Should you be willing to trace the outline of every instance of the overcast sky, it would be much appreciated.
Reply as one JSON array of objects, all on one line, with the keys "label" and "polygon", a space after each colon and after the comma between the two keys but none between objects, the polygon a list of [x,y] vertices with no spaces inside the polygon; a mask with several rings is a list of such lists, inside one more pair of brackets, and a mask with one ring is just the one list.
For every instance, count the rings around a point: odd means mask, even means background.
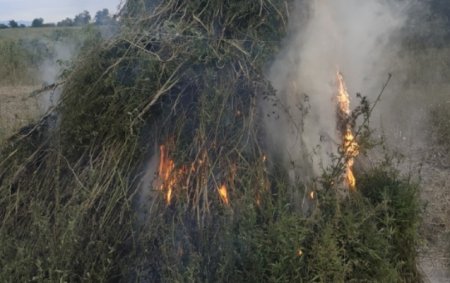
[{"label": "overcast sky", "polygon": [[94,18],[96,12],[104,8],[108,8],[111,14],[115,13],[119,4],[121,3],[121,0],[0,0],[0,21],[7,21],[13,19],[17,21],[31,21],[36,18],[43,18],[45,23],[57,22],[68,17],[73,19],[75,15],[86,10],[90,12],[92,18]]}]

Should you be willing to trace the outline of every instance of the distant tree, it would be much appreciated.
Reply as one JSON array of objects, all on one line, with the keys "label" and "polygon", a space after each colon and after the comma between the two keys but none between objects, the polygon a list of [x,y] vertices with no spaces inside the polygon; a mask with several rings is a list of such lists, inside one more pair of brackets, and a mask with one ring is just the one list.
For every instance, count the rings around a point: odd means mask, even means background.
[{"label": "distant tree", "polygon": [[9,28],[9,26],[4,24],[0,24],[0,29],[5,29]]},{"label": "distant tree", "polygon": [[68,18],[65,19],[57,23],[57,26],[60,27],[69,27],[74,26],[74,21],[72,19]]},{"label": "distant tree", "polygon": [[9,26],[12,28],[16,28],[20,25],[14,20],[10,20],[9,22]]},{"label": "distant tree", "polygon": [[24,24],[20,24],[19,27],[21,28],[25,28],[27,26]]},{"label": "distant tree", "polygon": [[112,19],[109,13],[109,10],[105,8],[105,9],[98,11],[95,16],[95,24],[98,25],[102,25],[109,24],[112,20]]},{"label": "distant tree", "polygon": [[90,22],[91,18],[91,17],[88,11],[85,11],[75,16],[74,21],[74,25],[79,26],[86,25]]},{"label": "distant tree", "polygon": [[33,20],[31,26],[34,27],[42,27],[44,22],[44,19],[42,18],[37,18]]}]

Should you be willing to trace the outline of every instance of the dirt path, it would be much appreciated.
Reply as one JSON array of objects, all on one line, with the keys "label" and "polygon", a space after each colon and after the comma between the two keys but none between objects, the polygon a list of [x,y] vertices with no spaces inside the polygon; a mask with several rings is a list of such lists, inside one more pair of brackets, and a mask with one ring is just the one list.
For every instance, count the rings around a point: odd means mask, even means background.
[{"label": "dirt path", "polygon": [[425,205],[423,215],[423,224],[421,228],[424,243],[422,247],[419,251],[419,264],[425,276],[425,282],[439,283],[441,282],[446,283],[450,282],[450,168],[446,168],[446,162],[442,162],[446,157],[439,154],[440,152],[436,151],[431,153],[424,153],[425,157],[421,175],[422,181],[421,199]]},{"label": "dirt path", "polygon": [[[409,83],[408,87],[392,98],[392,102],[387,102],[390,111],[383,113],[386,125],[383,129],[388,141],[388,146],[405,157],[400,166],[401,173],[411,174],[415,181],[420,181],[420,198],[423,206],[422,213],[422,224],[420,228],[420,234],[422,241],[421,246],[418,250],[418,267],[424,276],[424,281],[433,283],[450,282],[450,153],[444,148],[439,148],[438,143],[435,137],[436,131],[442,131],[432,121],[430,116],[433,112],[436,106],[448,101],[450,86],[447,82],[435,82],[433,75],[428,83]],[[412,70],[416,70],[418,74],[427,68],[422,64],[416,64]],[[417,81],[425,81],[418,76]],[[428,61],[435,63],[435,59]],[[442,119],[446,119],[445,115]]]},{"label": "dirt path", "polygon": [[423,276],[424,282],[429,283],[450,283],[450,154],[444,149],[437,147],[429,136],[424,135],[428,130],[425,123],[426,119],[422,118],[421,123],[412,125],[412,130],[404,135],[392,133],[390,135],[391,139],[389,145],[396,151],[405,157],[399,165],[400,170],[404,175],[409,175],[420,184],[420,196],[422,207],[422,223],[420,229],[420,237],[422,241],[418,251],[418,267]]}]

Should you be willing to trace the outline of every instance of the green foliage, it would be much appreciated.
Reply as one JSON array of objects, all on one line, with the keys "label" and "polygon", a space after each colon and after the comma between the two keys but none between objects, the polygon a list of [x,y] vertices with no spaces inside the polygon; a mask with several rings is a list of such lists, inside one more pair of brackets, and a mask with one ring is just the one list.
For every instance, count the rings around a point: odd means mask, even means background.
[{"label": "green foliage", "polygon": [[418,193],[418,186],[410,181],[399,178],[398,173],[390,169],[390,165],[385,165],[384,167],[376,168],[369,173],[364,174],[360,179],[360,186],[362,194],[367,197],[371,204],[375,206],[376,210],[376,216],[380,222],[377,226],[379,230],[388,241],[386,252],[384,259],[389,259],[389,263],[393,266],[398,274],[403,277],[406,282],[418,281],[419,275],[416,268],[416,247],[418,243],[418,238],[417,233],[420,222],[420,207]]},{"label": "green foliage", "polygon": [[[121,259],[121,253],[124,249],[124,244],[130,235],[130,201],[127,195],[127,186],[120,171],[111,175],[109,169],[121,156],[105,152],[104,167],[93,164],[96,170],[72,168],[61,154],[48,147],[47,154],[40,154],[39,158],[45,161],[31,173],[33,177],[28,181],[35,185],[28,190],[23,185],[25,181],[7,179],[12,186],[3,186],[0,201],[0,212],[2,216],[2,224],[0,228],[0,240],[2,247],[0,254],[0,263],[1,267],[0,280],[5,282],[12,281],[102,281],[117,272],[117,264]],[[18,173],[22,170],[30,171],[34,164],[27,163],[26,158],[36,150],[25,144],[16,146],[16,149],[23,147],[22,156],[15,156],[14,163],[10,164],[10,171]],[[79,183],[73,178],[61,179],[62,175],[72,174],[73,170],[78,170],[86,184]],[[20,219],[20,224],[14,228],[7,223]],[[111,216],[112,211],[120,215],[120,219]],[[20,168],[24,163],[28,168]],[[109,178],[102,178],[107,174]],[[110,191],[113,186],[116,190]]]},{"label": "green foliage", "polygon": [[[189,220],[189,212],[172,219],[154,219],[151,236],[143,243],[146,249],[143,269],[137,273],[150,280],[173,281],[186,279],[190,281],[243,282],[420,282],[420,276],[416,268],[416,246],[418,242],[419,208],[416,185],[399,177],[387,164],[360,175],[360,191],[343,200],[338,200],[335,190],[319,194],[319,205],[311,218],[305,217],[292,209],[293,203],[282,182],[275,185],[278,193],[265,195],[260,206],[256,205],[253,198],[246,196],[232,204],[233,212],[227,211],[212,214],[210,223],[203,227],[195,227],[195,222]],[[175,211],[169,209],[163,214],[172,216]],[[192,239],[187,235],[196,235]]]}]

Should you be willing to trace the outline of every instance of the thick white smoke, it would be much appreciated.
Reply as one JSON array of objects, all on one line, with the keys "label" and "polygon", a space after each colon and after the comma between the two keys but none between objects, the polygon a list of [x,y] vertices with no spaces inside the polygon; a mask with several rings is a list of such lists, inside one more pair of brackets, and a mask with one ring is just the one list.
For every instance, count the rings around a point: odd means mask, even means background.
[{"label": "thick white smoke", "polygon": [[407,20],[408,1],[397,2],[380,0],[313,0],[306,3],[299,0],[296,4],[296,11],[290,15],[291,34],[280,54],[269,71],[269,77],[277,93],[277,97],[269,101],[265,100],[261,104],[269,147],[277,150],[271,153],[280,158],[290,172],[292,178],[307,182],[310,178],[318,176],[324,167],[331,165],[331,155],[337,153],[337,148],[340,142],[336,128],[336,71],[342,72],[347,84],[352,107],[359,105],[356,92],[373,99],[377,96],[390,71],[387,67],[399,51],[400,39],[396,37]]},{"label": "thick white smoke", "polygon": [[[58,82],[58,78],[62,71],[64,67],[62,64],[64,62],[68,62],[74,58],[77,54],[79,48],[75,42],[65,41],[58,41],[56,42],[48,42],[47,44],[52,47],[53,53],[52,57],[46,59],[40,64],[39,69],[39,78],[42,83],[42,86],[50,85]],[[58,88],[56,90],[52,90],[41,94],[39,101],[39,107],[41,113],[46,113],[50,108],[54,107],[58,103],[62,89]]]}]

